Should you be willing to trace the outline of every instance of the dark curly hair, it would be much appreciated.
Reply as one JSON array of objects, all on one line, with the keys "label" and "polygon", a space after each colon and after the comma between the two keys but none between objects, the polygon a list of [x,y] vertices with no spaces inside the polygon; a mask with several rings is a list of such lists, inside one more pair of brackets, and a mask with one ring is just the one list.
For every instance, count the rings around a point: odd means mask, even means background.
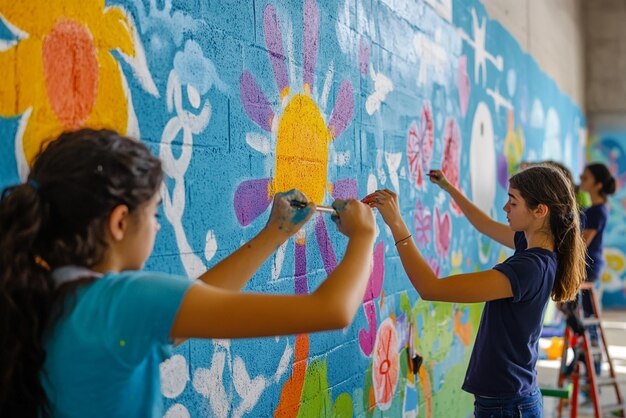
[{"label": "dark curly hair", "polygon": [[65,298],[77,288],[76,283],[54,287],[50,272],[58,267],[73,265],[89,268],[100,262],[106,251],[105,228],[109,214],[117,205],[125,205],[132,211],[155,195],[161,185],[163,177],[161,163],[144,144],[120,135],[113,131],[84,129],[79,131],[66,133],[44,145],[45,149],[36,157],[26,183],[4,189],[0,201],[0,417],[40,417],[49,415],[49,405],[40,379],[46,354],[43,342],[44,333],[52,326]]}]

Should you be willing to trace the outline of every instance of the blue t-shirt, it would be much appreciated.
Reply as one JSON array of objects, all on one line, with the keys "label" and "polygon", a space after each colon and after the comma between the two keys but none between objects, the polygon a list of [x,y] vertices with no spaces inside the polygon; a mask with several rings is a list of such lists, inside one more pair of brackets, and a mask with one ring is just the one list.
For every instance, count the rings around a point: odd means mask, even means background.
[{"label": "blue t-shirt", "polygon": [[[557,266],[556,253],[540,248],[525,249],[526,240],[523,233],[515,233],[516,253],[494,268],[502,273],[509,279],[513,293],[513,298],[490,301],[485,304],[477,336],[463,386],[464,390],[476,395],[491,397],[509,397],[529,395],[537,388],[535,367],[538,356],[538,342],[541,332],[544,313],[553,287]],[[516,246],[524,243],[524,247]]]},{"label": "blue t-shirt", "polygon": [[608,208],[606,204],[601,204],[597,205],[594,205],[584,210],[586,217],[586,223],[585,227],[588,229],[594,229],[598,231],[587,247],[587,266],[586,271],[588,279],[593,281],[599,278],[604,266],[604,261],[602,256],[603,244],[603,234],[607,221],[609,213]]},{"label": "blue t-shirt", "polygon": [[162,417],[163,408],[160,390],[159,364],[171,354],[170,331],[184,295],[193,282],[186,278],[175,277],[159,273],[131,271],[117,274],[110,273],[81,288],[66,300],[66,311],[54,326],[45,341],[46,359],[42,374],[42,381],[54,417]]}]

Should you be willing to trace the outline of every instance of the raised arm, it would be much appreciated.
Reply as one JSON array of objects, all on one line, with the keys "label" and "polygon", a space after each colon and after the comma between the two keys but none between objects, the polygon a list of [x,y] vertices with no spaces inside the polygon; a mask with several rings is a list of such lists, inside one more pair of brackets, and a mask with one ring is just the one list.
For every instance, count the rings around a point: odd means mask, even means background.
[{"label": "raised arm", "polygon": [[[199,277],[198,279],[207,284],[227,290],[239,290],[243,288],[258,269],[276,249],[300,229],[310,218],[315,212],[315,204],[309,201],[305,195],[295,189],[285,193],[277,193],[274,197],[273,204],[269,219],[264,229],[260,233]],[[291,199],[307,203],[307,207],[299,208],[290,206]]]},{"label": "raised arm", "polygon": [[596,229],[584,229],[583,232],[583,239],[587,247],[589,246],[597,234],[598,230]]},{"label": "raised arm", "polygon": [[377,200],[371,205],[377,208],[392,232],[401,261],[409,279],[422,298],[428,300],[465,303],[478,302],[507,298],[513,296],[510,282],[505,275],[495,270],[490,270],[482,272],[457,275],[441,279],[437,278],[428,264],[421,255],[414,242],[406,225],[401,217],[396,194],[389,190],[381,190],[376,193]]},{"label": "raised arm", "polygon": [[457,204],[470,222],[478,231],[492,239],[510,248],[515,248],[514,239],[514,232],[508,225],[498,222],[491,218],[475,205],[458,189],[447,181],[443,173],[439,170],[431,170],[429,174],[430,180],[446,191]]},{"label": "raised arm", "polygon": [[199,283],[190,288],[183,300],[171,331],[172,338],[237,338],[292,334],[327,330],[341,328],[350,324],[362,300],[372,268],[372,257],[374,238],[374,219],[371,209],[362,203],[352,200],[347,202],[339,201],[334,202],[339,214],[335,219],[339,229],[349,237],[346,253],[337,267],[314,293],[306,295],[272,295],[240,292]]}]

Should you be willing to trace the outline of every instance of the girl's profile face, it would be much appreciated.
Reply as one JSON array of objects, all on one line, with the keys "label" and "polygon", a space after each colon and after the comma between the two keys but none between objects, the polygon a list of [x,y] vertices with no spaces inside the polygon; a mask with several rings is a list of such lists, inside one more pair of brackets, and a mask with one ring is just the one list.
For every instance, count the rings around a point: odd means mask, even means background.
[{"label": "girl's profile face", "polygon": [[591,192],[597,191],[599,186],[601,189],[601,183],[597,183],[593,175],[589,169],[585,169],[580,176],[580,191]]},{"label": "girl's profile face", "polygon": [[154,245],[156,235],[160,228],[158,220],[158,208],[161,202],[161,197],[158,191],[151,199],[138,207],[131,216],[132,222],[129,232],[129,241],[126,264],[128,265],[127,269],[133,270],[137,270],[142,268],[145,262],[150,255]]},{"label": "girl's profile face", "polygon": [[522,197],[518,189],[510,187],[508,193],[509,199],[503,208],[507,215],[507,220],[514,231],[523,231],[527,229],[533,219],[524,199]]}]

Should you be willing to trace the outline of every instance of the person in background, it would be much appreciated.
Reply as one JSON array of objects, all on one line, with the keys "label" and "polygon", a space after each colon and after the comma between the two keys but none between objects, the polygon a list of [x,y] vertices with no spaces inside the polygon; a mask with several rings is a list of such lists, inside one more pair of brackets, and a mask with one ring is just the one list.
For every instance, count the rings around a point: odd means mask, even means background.
[{"label": "person in background", "polygon": [[[603,250],[603,238],[609,215],[608,197],[616,192],[616,183],[614,178],[607,167],[601,163],[591,163],[586,166],[580,177],[580,190],[589,194],[592,205],[584,209],[585,225],[582,234],[587,247],[587,258],[586,281],[593,283],[597,294],[596,307],[601,308],[601,275],[604,267]],[[583,311],[586,318],[595,315],[591,298],[590,291],[583,290],[581,296]],[[589,329],[592,345],[599,345],[597,327],[591,325]],[[598,354],[594,360],[597,375],[601,373],[601,358]]]}]

